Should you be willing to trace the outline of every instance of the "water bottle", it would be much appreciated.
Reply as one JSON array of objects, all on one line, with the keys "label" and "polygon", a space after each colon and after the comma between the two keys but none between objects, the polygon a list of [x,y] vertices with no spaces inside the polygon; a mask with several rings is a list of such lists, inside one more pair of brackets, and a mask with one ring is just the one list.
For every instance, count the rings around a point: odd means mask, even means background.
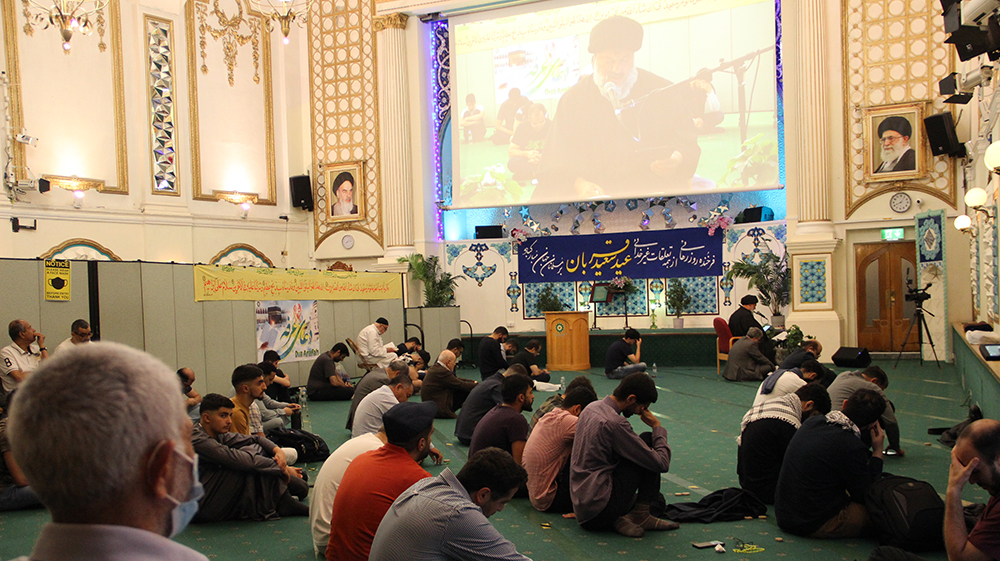
[{"label": "water bottle", "polygon": [[561,376],[559,390],[559,392],[563,392],[565,389],[565,376]]},{"label": "water bottle", "polygon": [[655,378],[659,375],[658,374],[657,364],[654,362],[652,366],[652,377]]}]

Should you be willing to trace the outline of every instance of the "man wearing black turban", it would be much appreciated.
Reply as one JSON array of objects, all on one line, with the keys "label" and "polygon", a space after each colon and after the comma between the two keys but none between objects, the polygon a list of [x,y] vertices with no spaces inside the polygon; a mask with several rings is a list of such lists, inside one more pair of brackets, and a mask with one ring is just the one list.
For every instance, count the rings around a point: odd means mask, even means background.
[{"label": "man wearing black turban", "polygon": [[571,187],[575,195],[586,198],[613,194],[616,186],[647,186],[650,193],[666,192],[670,185],[689,187],[700,157],[694,111],[704,107],[704,92],[699,99],[687,82],[677,85],[648,71],[635,68],[634,55],[642,46],[643,30],[641,24],[626,16],[612,16],[597,23],[590,32],[588,50],[593,56],[594,74],[584,76],[560,98],[552,125],[552,131],[541,158],[538,177],[540,186]]},{"label": "man wearing black turban", "polygon": [[915,170],[915,151],[910,147],[909,142],[912,131],[911,124],[906,118],[899,116],[890,116],[883,120],[878,127],[879,140],[881,147],[881,162],[874,173],[883,173]]}]

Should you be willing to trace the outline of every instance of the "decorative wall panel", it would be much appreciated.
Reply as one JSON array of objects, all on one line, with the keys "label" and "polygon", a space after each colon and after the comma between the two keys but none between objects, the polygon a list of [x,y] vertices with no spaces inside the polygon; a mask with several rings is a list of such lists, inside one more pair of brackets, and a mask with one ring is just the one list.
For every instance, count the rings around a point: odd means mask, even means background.
[{"label": "decorative wall panel", "polygon": [[[930,313],[923,316],[931,339],[944,347],[944,353],[938,356],[946,359],[949,355],[948,350],[951,345],[951,338],[948,331],[948,291],[946,269],[946,246],[943,231],[946,225],[946,213],[942,210],[933,210],[915,215],[916,237],[917,278],[914,284],[922,289],[930,283],[927,293],[932,297],[923,303],[924,309]],[[926,335],[924,337],[923,358],[927,360],[935,358],[935,349],[929,347]]]},{"label": "decorative wall panel", "polygon": [[176,125],[174,87],[174,53],[173,30],[171,21],[155,17],[147,14],[144,19],[147,43],[146,73],[148,106],[150,121],[150,140],[152,175],[152,194],[180,196],[176,156]]},{"label": "decorative wall panel", "polygon": [[[383,242],[382,204],[380,175],[378,101],[376,87],[376,39],[373,25],[374,7],[372,2],[364,0],[319,0],[310,12],[308,27],[313,161],[315,182],[314,187],[315,246],[336,232],[349,229],[367,234],[379,244]],[[328,223],[326,215],[330,193],[323,174],[323,165],[363,160],[366,175],[365,192],[355,195],[366,197],[365,214],[362,220],[348,223]]]},{"label": "decorative wall panel", "polygon": [[793,255],[791,260],[792,272],[792,287],[791,296],[793,309],[797,311],[814,310],[832,310],[832,256],[828,254],[813,254],[811,255]]},{"label": "decorative wall panel", "polygon": [[[956,190],[953,161],[946,157],[931,157],[928,146],[914,146],[914,150],[924,150],[929,159],[928,177],[907,181],[865,182],[865,156],[878,147],[876,139],[864,138],[863,109],[884,105],[928,101],[928,114],[950,110],[937,95],[937,83],[954,70],[953,48],[944,43],[943,20],[938,2],[930,0],[843,0],[843,45],[845,105],[845,172],[847,184],[845,191],[846,216],[850,216],[866,202],[882,193],[904,189],[924,192],[943,200],[955,208]],[[923,124],[911,123],[914,128]]]}]

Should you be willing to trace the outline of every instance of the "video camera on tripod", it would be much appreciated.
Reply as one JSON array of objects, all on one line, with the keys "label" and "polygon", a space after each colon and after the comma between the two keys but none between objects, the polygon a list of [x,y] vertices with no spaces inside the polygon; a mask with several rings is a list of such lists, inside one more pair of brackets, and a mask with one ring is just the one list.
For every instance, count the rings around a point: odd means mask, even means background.
[{"label": "video camera on tripod", "polygon": [[911,287],[912,283],[912,280],[908,279],[906,283],[909,291],[904,295],[905,301],[914,302],[921,307],[923,302],[931,298],[931,296],[927,291],[932,285],[932,283],[928,283],[924,288],[915,287]]}]

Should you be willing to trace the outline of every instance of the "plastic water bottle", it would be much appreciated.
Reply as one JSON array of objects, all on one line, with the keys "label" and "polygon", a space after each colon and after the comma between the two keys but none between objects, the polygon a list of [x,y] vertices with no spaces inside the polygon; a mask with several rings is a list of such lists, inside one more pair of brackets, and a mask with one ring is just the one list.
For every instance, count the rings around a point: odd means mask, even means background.
[{"label": "plastic water bottle", "polygon": [[565,376],[562,376],[560,380],[560,384],[559,391],[562,392],[565,390]]},{"label": "plastic water bottle", "polygon": [[659,375],[658,374],[657,364],[654,362],[652,366],[652,377],[655,378]]}]

